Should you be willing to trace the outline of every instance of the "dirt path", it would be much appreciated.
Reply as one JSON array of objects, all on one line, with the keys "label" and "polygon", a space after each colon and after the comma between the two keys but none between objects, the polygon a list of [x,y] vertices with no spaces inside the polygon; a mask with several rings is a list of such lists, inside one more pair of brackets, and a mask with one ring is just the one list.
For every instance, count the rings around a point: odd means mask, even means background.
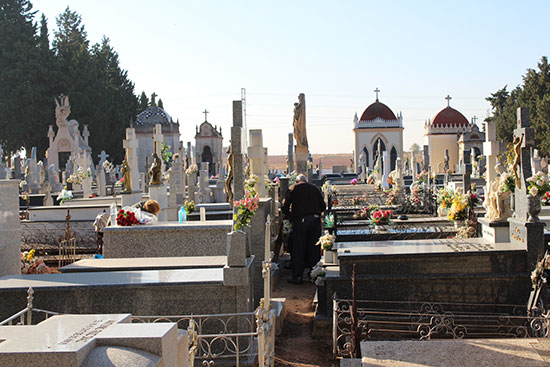
[{"label": "dirt path", "polygon": [[315,366],[326,367],[338,367],[340,362],[332,358],[332,343],[329,335],[324,335],[318,339],[312,339],[314,314],[313,301],[315,293],[315,286],[307,280],[301,285],[291,284],[287,282],[291,272],[282,266],[285,262],[281,261],[280,278],[273,292],[273,297],[286,297],[286,303],[287,315],[281,335],[276,340],[275,357],[275,367],[311,367]]}]

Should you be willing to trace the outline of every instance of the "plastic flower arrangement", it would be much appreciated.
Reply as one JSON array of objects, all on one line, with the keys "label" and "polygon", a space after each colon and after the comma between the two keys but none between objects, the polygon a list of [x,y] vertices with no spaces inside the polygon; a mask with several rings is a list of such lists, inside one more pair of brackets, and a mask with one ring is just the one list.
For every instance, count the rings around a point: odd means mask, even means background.
[{"label": "plastic flower arrangement", "polygon": [[255,197],[247,197],[243,199],[234,202],[234,209],[237,211],[234,215],[234,230],[240,230],[244,228],[249,226],[252,217],[253,217],[259,206],[259,198]]},{"label": "plastic flower arrangement", "polygon": [[372,219],[372,213],[379,210],[379,207],[376,205],[369,205],[354,213],[354,215],[353,215],[355,219],[368,219],[368,220]]},{"label": "plastic flower arrangement", "polygon": [[332,250],[333,247],[336,239],[336,236],[329,234],[326,230],[324,235],[320,237],[316,244],[317,246],[321,246],[322,249],[326,251]]},{"label": "plastic flower arrangement", "polygon": [[528,185],[528,192],[531,196],[535,197],[536,196],[540,196],[544,195],[548,191],[550,191],[550,186],[548,178],[544,173],[539,171],[534,175],[527,179]]},{"label": "plastic flower arrangement", "polygon": [[161,145],[161,158],[164,162],[168,164],[169,163],[172,161],[173,154],[170,150],[170,146],[167,145],[163,142]]},{"label": "plastic flower arrangement", "polygon": [[550,205],[550,192],[548,191],[546,191],[542,197],[542,204],[546,206]]},{"label": "plastic flower arrangement", "polygon": [[323,262],[318,262],[313,268],[310,273],[310,278],[313,283],[318,286],[322,286],[325,284],[324,281],[324,277],[326,276],[326,272],[323,266]]},{"label": "plastic flower arrangement", "polygon": [[247,196],[254,197],[255,197],[257,193],[255,188],[258,181],[258,177],[256,175],[252,174],[251,174],[248,179],[245,180],[245,190],[250,194]]},{"label": "plastic flower arrangement", "polygon": [[515,184],[513,176],[509,174],[510,173],[506,171],[502,173],[501,178],[502,186],[501,188],[502,192],[510,192],[514,193],[515,191]]},{"label": "plastic flower arrangement", "polygon": [[28,252],[26,251],[20,254],[21,265],[20,263],[21,269],[21,274],[45,274],[50,273],[50,269],[46,266],[43,260],[35,256],[35,250],[33,249]]},{"label": "plastic flower arrangement", "polygon": [[72,191],[68,190],[65,188],[63,188],[61,192],[59,194],[57,198],[57,199],[60,203],[61,204],[74,198],[73,197]]},{"label": "plastic flower arrangement", "polygon": [[192,213],[196,210],[196,206],[193,200],[189,200],[191,201],[185,201],[183,206],[185,210],[188,215]]},{"label": "plastic flower arrangement", "polygon": [[85,172],[83,168],[79,167],[77,171],[73,173],[68,177],[66,181],[69,183],[78,184],[82,184],[82,182],[87,176],[91,178],[91,170],[89,173]]},{"label": "plastic flower arrangement", "polygon": [[429,178],[429,173],[423,170],[423,171],[420,172],[416,177],[417,182],[422,183],[427,182]]},{"label": "plastic flower arrangement", "polygon": [[130,226],[135,224],[139,224],[139,222],[134,212],[130,211],[121,210],[119,210],[116,220],[118,226]]},{"label": "plastic flower arrangement", "polygon": [[461,192],[462,191],[458,191],[454,193],[451,206],[448,213],[448,219],[455,221],[462,220],[466,219],[467,215],[468,201],[468,197]]},{"label": "plastic flower arrangement", "polygon": [[195,164],[191,164],[186,170],[186,174],[189,175],[193,174],[194,173],[198,173],[198,166]]},{"label": "plastic flower arrangement", "polygon": [[111,172],[114,168],[113,164],[110,162],[106,160],[105,160],[102,165],[106,172],[107,173]]},{"label": "plastic flower arrangement", "polygon": [[437,194],[437,201],[438,205],[442,208],[449,208],[451,207],[454,194],[454,190],[445,188],[440,188]]},{"label": "plastic flower arrangement", "polygon": [[325,228],[330,229],[330,228],[334,228],[334,215],[331,213],[324,216],[326,217],[324,218],[325,222]]},{"label": "plastic flower arrangement", "polygon": [[392,215],[392,211],[390,210],[377,210],[372,213],[371,218],[371,223],[374,225],[382,225],[389,224]]},{"label": "plastic flower arrangement", "polygon": [[283,234],[285,235],[289,235],[292,231],[292,224],[290,220],[286,219],[284,220],[283,221]]},{"label": "plastic flower arrangement", "polygon": [[354,178],[350,180],[350,184],[353,185],[357,185],[358,181],[356,178]]}]

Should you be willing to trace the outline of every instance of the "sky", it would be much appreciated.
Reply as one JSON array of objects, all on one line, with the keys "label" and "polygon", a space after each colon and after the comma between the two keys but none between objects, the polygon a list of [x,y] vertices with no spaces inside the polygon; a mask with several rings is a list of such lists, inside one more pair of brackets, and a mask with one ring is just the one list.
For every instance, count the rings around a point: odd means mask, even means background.
[{"label": "sky", "polygon": [[56,18],[67,6],[81,15],[91,44],[106,36],[119,54],[121,66],[135,84],[135,93],[157,94],[174,120],[179,119],[181,141],[194,141],[195,127],[204,121],[204,109],[211,124],[223,127],[224,145],[228,145],[232,115],[232,101],[241,99],[243,87],[246,92],[246,123],[248,129],[262,129],[264,142],[270,155],[287,154],[288,133],[292,132],[293,107],[299,93],[305,93],[308,142],[311,153],[351,153],[354,149],[352,125],[354,114],[360,115],[375,99],[374,89],[380,88],[379,99],[395,112],[403,114],[404,148],[424,142],[424,123],[448,105],[445,96],[452,96],[451,106],[464,114],[469,121],[475,115],[480,123],[488,115],[491,105],[484,99],[507,84],[511,88],[519,85],[527,68],[535,68],[541,57],[549,54],[547,23],[550,1],[367,1],[282,1],[202,0],[198,1],[84,0],[31,0],[35,10],[46,15],[52,41]]}]

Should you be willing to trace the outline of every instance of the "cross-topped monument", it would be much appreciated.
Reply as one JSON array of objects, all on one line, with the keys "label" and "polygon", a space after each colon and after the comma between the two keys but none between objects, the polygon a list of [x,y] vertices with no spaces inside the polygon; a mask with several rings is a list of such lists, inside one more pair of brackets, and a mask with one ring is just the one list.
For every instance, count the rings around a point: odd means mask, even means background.
[{"label": "cross-topped monument", "polygon": [[373,91],[376,93],[376,101],[379,101],[378,94],[380,91],[378,87]]},{"label": "cross-topped monument", "polygon": [[206,108],[202,113],[205,114],[205,123],[207,120],[207,115],[209,112],[209,110],[208,112]]},{"label": "cross-topped monument", "polygon": [[448,106],[449,108],[450,106],[450,100],[453,98],[449,95],[448,95],[444,98],[447,100]]},{"label": "cross-topped monument", "polygon": [[99,160],[99,164],[101,165],[106,161],[109,156],[109,154],[106,154],[106,153],[103,149],[100,154],[98,156]]}]

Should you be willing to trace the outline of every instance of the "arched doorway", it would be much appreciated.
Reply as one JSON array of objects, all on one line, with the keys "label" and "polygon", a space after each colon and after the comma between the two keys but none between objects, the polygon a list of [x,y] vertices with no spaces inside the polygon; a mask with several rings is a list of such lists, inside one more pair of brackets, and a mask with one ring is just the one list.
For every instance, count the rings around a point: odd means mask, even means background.
[{"label": "arched doorway", "polygon": [[368,168],[369,166],[369,153],[367,147],[364,147],[363,150],[365,158],[365,167]]},{"label": "arched doorway", "polygon": [[383,173],[384,162],[383,161],[383,157],[382,153],[387,150],[385,144],[381,138],[378,138],[373,145],[373,169],[376,164],[378,157],[378,148],[380,144],[380,154],[382,155],[381,162],[382,163],[381,168],[381,173]]},{"label": "arched doorway", "polygon": [[396,147],[392,147],[391,151],[390,152],[390,171],[392,171],[396,169],[397,152],[395,148]]},{"label": "arched doorway", "polygon": [[204,145],[203,151],[201,155],[201,163],[204,162],[208,162],[209,164],[209,175],[211,175],[215,168],[213,167],[212,160],[212,155],[210,147],[207,144],[205,147]]}]

